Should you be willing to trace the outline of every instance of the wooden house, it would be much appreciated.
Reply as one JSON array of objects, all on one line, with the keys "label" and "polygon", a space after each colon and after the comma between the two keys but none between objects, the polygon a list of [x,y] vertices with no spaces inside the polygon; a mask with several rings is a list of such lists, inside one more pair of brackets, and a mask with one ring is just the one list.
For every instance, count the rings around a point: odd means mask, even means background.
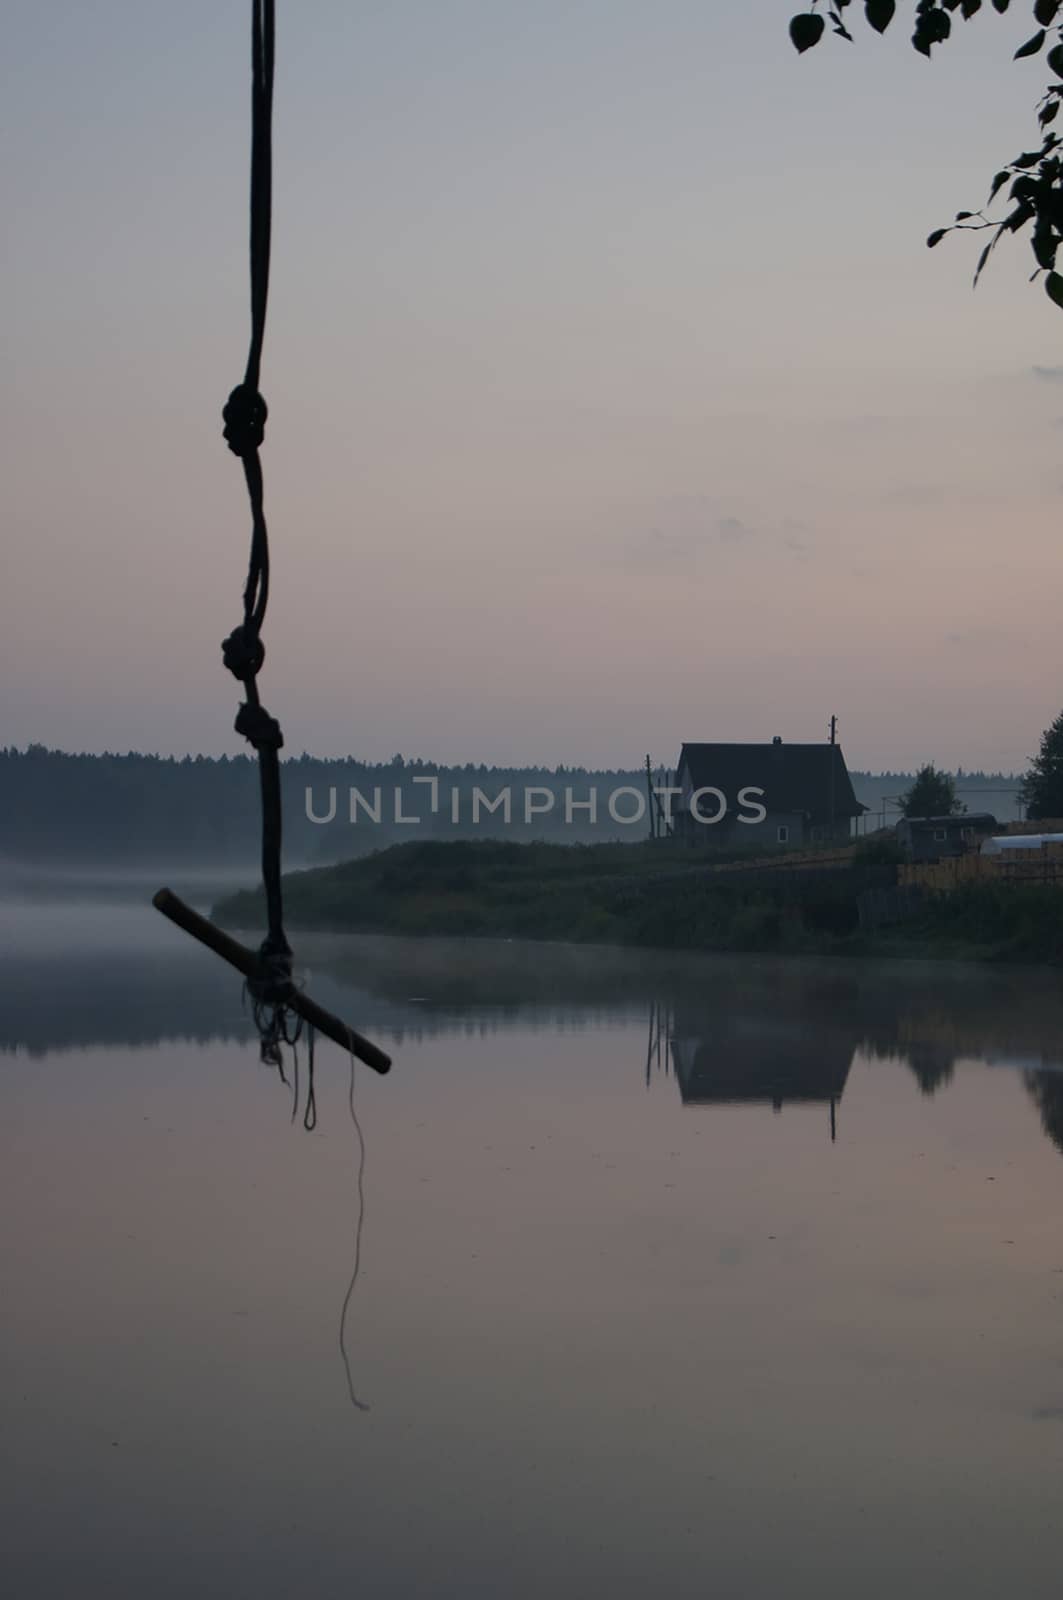
[{"label": "wooden house", "polygon": [[868,809],[856,800],[840,744],[786,744],[778,736],[769,743],[683,743],[674,783],[679,791],[673,810],[675,832],[693,842],[737,846],[748,844],[796,847],[818,842],[849,842],[857,819]]}]

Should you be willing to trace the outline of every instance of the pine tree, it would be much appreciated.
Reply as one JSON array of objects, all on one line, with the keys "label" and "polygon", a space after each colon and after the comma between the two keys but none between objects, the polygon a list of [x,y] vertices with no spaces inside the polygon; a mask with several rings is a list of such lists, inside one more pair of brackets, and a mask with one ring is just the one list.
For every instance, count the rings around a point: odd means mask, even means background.
[{"label": "pine tree", "polygon": [[1023,780],[1020,797],[1029,817],[1035,819],[1063,817],[1063,712],[1042,735],[1039,754],[1034,758]]},{"label": "pine tree", "polygon": [[905,817],[940,817],[959,813],[967,809],[956,797],[954,780],[950,774],[939,770],[931,763],[924,766],[917,772],[913,786],[901,797],[902,812]]}]

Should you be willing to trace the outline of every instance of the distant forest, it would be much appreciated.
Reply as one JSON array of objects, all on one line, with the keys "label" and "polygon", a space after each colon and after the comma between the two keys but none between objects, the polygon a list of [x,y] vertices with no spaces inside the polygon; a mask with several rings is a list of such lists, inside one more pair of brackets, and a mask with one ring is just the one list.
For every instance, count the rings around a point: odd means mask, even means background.
[{"label": "distant forest", "polygon": [[[259,806],[257,767],[252,757],[163,757],[141,754],[73,755],[32,744],[27,750],[0,749],[0,860],[47,864],[133,865],[161,863],[240,866],[257,861]],[[464,837],[537,838],[571,843],[647,837],[649,820],[618,824],[606,809],[609,794],[626,787],[646,796],[646,769],[509,768],[472,764],[452,767],[398,756],[378,765],[350,759],[322,760],[305,755],[282,762],[285,815],[285,858],[289,865],[324,863],[363,854],[401,839]],[[1005,821],[1017,816],[1017,776],[962,771],[956,775],[959,798],[972,810],[989,810]],[[888,803],[913,782],[913,774],[852,772],[857,798],[870,808],[868,828],[896,818],[896,808]],[[510,820],[487,808],[508,787],[512,796]],[[599,795],[595,821],[580,804],[594,787]],[[540,790],[529,802],[538,812],[525,820],[526,791]],[[630,794],[617,805],[627,815],[637,808]],[[570,823],[565,818],[566,789],[573,801]],[[396,821],[396,790],[399,794],[398,815],[420,821]],[[657,782],[670,781],[663,769],[654,774]],[[351,789],[358,791],[352,821]]]}]

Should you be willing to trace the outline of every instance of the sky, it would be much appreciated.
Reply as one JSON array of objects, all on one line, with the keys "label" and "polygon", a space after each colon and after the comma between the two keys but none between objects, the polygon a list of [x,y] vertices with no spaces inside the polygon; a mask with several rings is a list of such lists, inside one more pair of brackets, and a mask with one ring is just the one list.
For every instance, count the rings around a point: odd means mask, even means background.
[{"label": "sky", "polygon": [[[924,247],[930,230],[983,203],[992,173],[1035,139],[1044,61],[1010,61],[1031,28],[1026,4],[961,25],[930,63],[910,49],[904,15],[884,39],[861,26],[799,59],[787,39],[789,0],[279,0],[275,105],[274,257],[262,385],[270,410],[263,458],[274,570],[261,694],[284,728],[288,753],[608,766],[675,761],[682,740],[820,740],[833,712],[852,768],[1021,768],[1062,703],[1063,320],[1030,275],[1028,243],[1005,242],[972,294],[977,235]],[[0,88],[5,293],[0,308],[3,581],[0,585],[0,743],[91,750],[236,752],[237,685],[221,666],[219,642],[239,621],[249,527],[241,470],[221,439],[220,409],[246,360],[250,6],[233,0],[95,0],[90,7],[7,0]]]}]

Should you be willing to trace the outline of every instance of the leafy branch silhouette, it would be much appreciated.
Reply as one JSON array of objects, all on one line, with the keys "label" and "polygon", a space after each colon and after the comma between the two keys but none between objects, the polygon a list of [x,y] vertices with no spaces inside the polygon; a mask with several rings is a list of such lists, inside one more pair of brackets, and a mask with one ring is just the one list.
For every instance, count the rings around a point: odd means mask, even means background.
[{"label": "leafy branch silhouette", "polygon": [[[1032,10],[1037,29],[1014,53],[1014,60],[1045,54],[1046,65],[1054,76],[1037,103],[1036,112],[1041,138],[1040,148],[1023,152],[1003,166],[993,178],[986,207],[990,207],[1006,187],[1008,208],[1002,217],[990,217],[984,209],[958,212],[953,223],[932,231],[926,242],[932,249],[951,231],[990,230],[992,235],[981,251],[973,278],[977,282],[996,244],[1006,234],[1016,235],[1030,227],[1029,239],[1036,265],[1030,281],[1044,275],[1047,295],[1063,310],[1063,277],[1055,271],[1057,252],[1063,239],[1063,160],[1059,157],[1060,137],[1050,126],[1059,115],[1063,92],[1063,0],[1034,0]],[[952,36],[954,15],[967,22],[985,8],[982,0],[915,0],[912,46],[929,59],[934,46],[943,44]],[[810,9],[791,18],[789,36],[799,55],[816,46],[826,34],[828,21],[834,34],[853,43],[846,19],[854,0],[811,0]],[[863,0],[865,24],[883,35],[898,15],[898,0]],[[1011,0],[988,0],[993,10],[1003,15],[1011,8]]]}]

